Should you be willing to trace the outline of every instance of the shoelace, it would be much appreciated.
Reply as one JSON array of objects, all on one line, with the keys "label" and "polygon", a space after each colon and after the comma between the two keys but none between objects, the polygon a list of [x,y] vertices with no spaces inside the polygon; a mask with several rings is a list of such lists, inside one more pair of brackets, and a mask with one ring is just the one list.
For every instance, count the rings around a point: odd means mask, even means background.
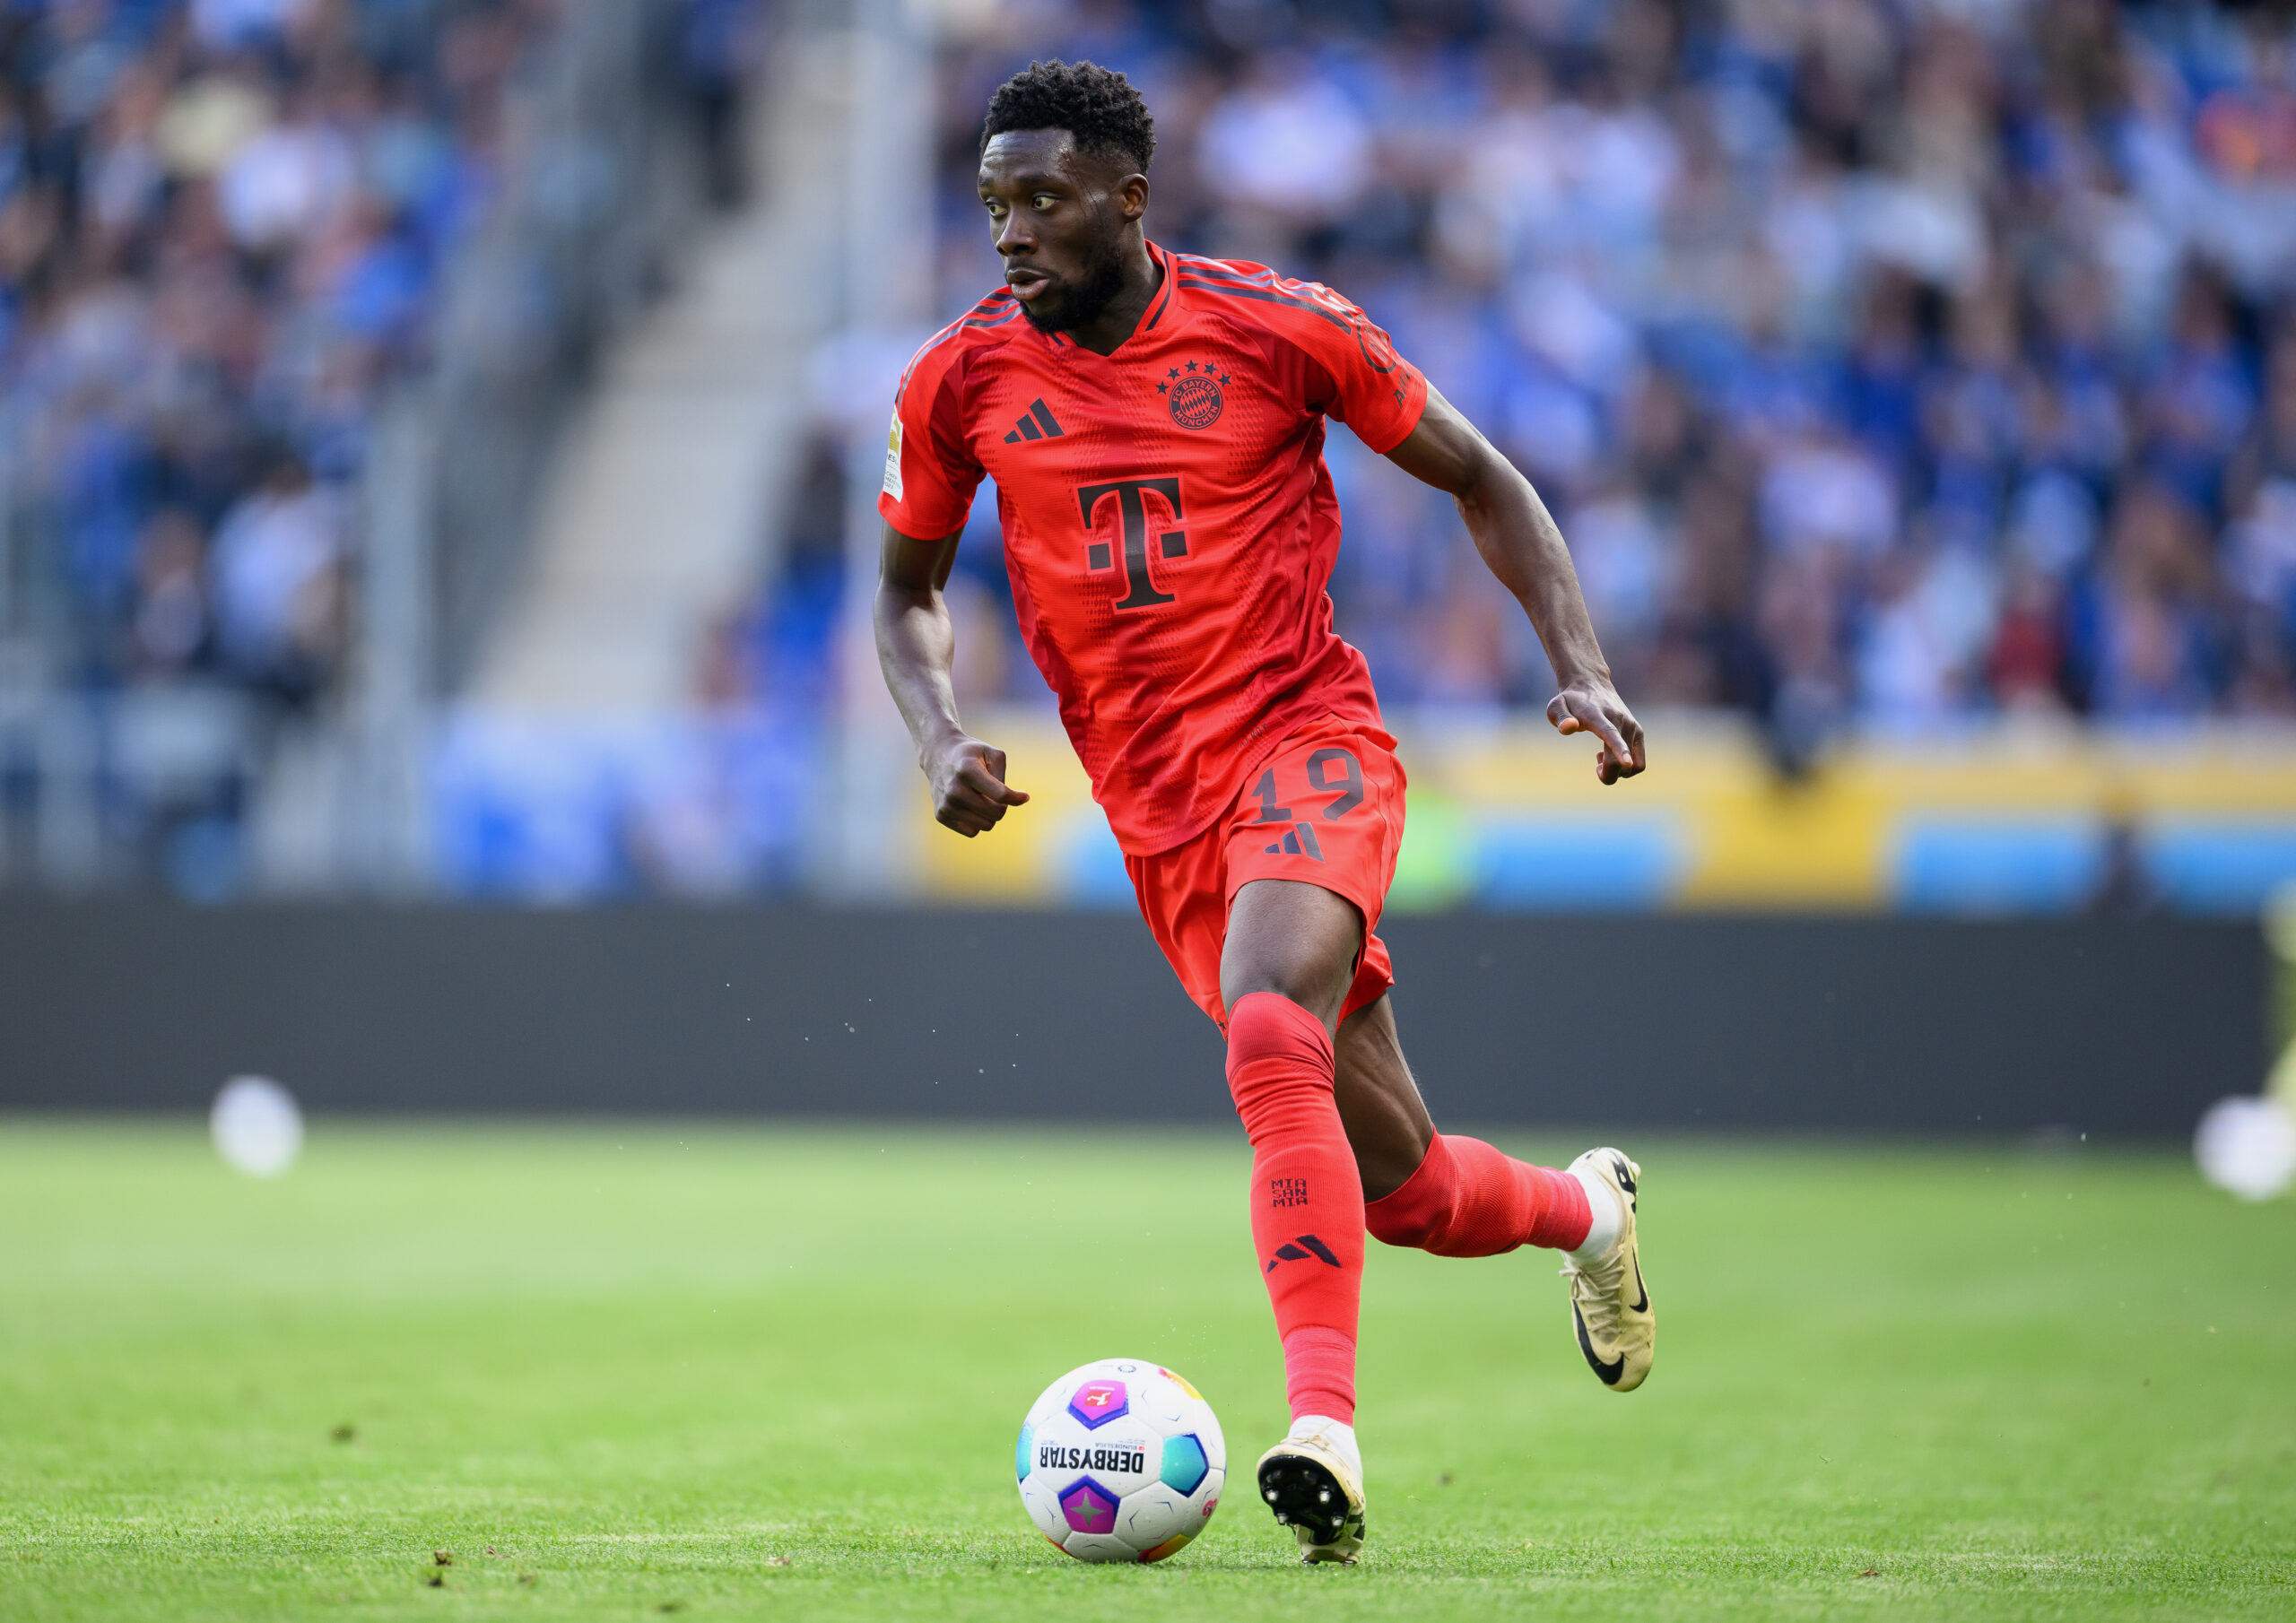
[{"label": "shoelace", "polygon": [[[1619,1298],[1623,1285],[1627,1248],[1620,1244],[1602,1261],[1583,1264],[1567,1257],[1559,1272],[1570,1281],[1571,1294],[1587,1324],[1589,1334],[1607,1336],[1617,1329],[1620,1316]],[[1582,1280],[1589,1289],[1580,1289]]]}]

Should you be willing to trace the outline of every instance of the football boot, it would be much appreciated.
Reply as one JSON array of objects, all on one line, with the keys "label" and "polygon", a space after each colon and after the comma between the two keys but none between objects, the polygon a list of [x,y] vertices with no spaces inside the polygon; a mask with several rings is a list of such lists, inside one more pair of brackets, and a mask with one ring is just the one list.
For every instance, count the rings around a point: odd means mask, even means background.
[{"label": "football boot", "polygon": [[1603,1148],[1587,1151],[1572,1161],[1571,1172],[1588,1171],[1613,1193],[1621,1210],[1621,1228],[1615,1244],[1600,1258],[1586,1263],[1566,1256],[1561,1273],[1569,1280],[1572,1319],[1577,1342],[1589,1367],[1612,1391],[1631,1392],[1647,1378],[1655,1353],[1655,1315],[1639,1267],[1637,1221],[1638,1166],[1617,1149]]},{"label": "football boot", "polygon": [[1313,1428],[1302,1435],[1289,1436],[1261,1456],[1257,1468],[1257,1489],[1279,1523],[1293,1530],[1306,1564],[1330,1563],[1354,1564],[1365,1537],[1365,1506],[1360,1461],[1326,1430]]}]

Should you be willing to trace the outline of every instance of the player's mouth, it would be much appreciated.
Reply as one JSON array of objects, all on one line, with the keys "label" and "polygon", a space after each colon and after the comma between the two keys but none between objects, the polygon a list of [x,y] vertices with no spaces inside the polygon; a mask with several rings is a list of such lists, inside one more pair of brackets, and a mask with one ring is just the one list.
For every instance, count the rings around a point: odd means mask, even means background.
[{"label": "player's mouth", "polygon": [[1007,272],[1005,280],[1014,295],[1024,303],[1032,302],[1052,285],[1051,279],[1040,272],[1030,269],[1015,268]]}]

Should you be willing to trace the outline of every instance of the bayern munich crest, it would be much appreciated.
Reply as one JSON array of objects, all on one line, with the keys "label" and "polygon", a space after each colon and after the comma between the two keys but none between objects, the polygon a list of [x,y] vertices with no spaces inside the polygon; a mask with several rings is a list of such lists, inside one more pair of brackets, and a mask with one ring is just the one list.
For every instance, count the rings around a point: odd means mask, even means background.
[{"label": "bayern munich crest", "polygon": [[1219,419],[1224,408],[1223,388],[1231,378],[1214,363],[1190,361],[1170,369],[1165,380],[1156,385],[1158,394],[1165,396],[1171,419],[1180,428],[1196,430],[1211,428]]}]

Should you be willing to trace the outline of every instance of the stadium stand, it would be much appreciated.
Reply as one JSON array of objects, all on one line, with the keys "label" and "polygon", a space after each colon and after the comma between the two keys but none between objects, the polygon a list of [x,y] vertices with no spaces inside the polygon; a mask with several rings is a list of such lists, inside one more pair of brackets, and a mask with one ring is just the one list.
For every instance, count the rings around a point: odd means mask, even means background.
[{"label": "stadium stand", "polygon": [[[438,352],[459,346],[464,375],[519,373],[526,397],[472,386],[433,414],[492,420],[481,471],[445,462],[438,657],[448,678],[469,662],[515,548],[454,530],[513,535],[561,395],[630,291],[587,286],[629,258],[592,215],[642,178],[614,143],[633,119],[587,106],[576,140],[552,121],[587,88],[580,52],[558,49],[569,11],[611,37],[615,10],[643,26],[605,42],[683,100],[710,195],[730,204],[744,185],[730,135],[755,5],[717,0],[613,9],[547,0],[21,0],[0,9],[0,875],[63,885],[156,881],[193,896],[227,896],[247,887],[255,787],[338,733],[357,636],[363,494],[377,427],[403,385],[456,375]],[[527,220],[554,211],[599,273],[552,258]],[[441,345],[459,280],[474,287],[455,345]],[[500,484],[491,504],[473,504],[465,486]]]},{"label": "stadium stand", "polygon": [[[1666,769],[1600,804],[1537,742],[1547,672],[1528,628],[1474,560],[1444,502],[1336,434],[1329,447],[1350,528],[1334,591],[1344,631],[1370,655],[1415,779],[1397,907],[1893,907],[1919,911],[2248,910],[2296,871],[2296,754],[2288,747],[2296,611],[2296,332],[2288,318],[2296,203],[2287,25],[2274,12],[2066,4],[1575,4],[1298,6],[1269,0],[1153,6],[1094,3],[941,6],[933,296],[918,333],[968,307],[999,273],[971,187],[979,111],[996,82],[1032,56],[1092,57],[1129,70],[1159,114],[1153,230],[1170,246],[1268,262],[1358,298],[1538,482],[1561,515],[1623,687],[1661,727]],[[838,652],[857,615],[850,496],[881,421],[891,370],[847,335],[817,352],[820,438],[811,473],[782,493],[763,579],[697,649],[696,705],[731,739],[758,818],[800,783],[857,809],[839,741],[873,716],[868,672]],[[1128,904],[1121,867],[1014,634],[989,490],[983,490],[952,584],[961,700],[1037,794],[1029,816],[977,845],[936,840],[916,803],[857,842],[888,882],[952,900]],[[579,891],[661,889],[632,838],[664,799],[638,773],[589,795],[585,856],[551,882]],[[770,843],[688,868],[738,889],[819,888],[831,844],[781,820]],[[562,795],[501,825],[554,828]],[[916,792],[895,759],[870,794]]]},{"label": "stadium stand", "polygon": [[[993,901],[1124,902],[1123,875],[1015,638],[987,491],[952,581],[961,700],[1031,775],[1032,817],[960,853],[932,838],[855,632],[883,404],[908,347],[997,276],[970,183],[979,111],[996,82],[1033,56],[1092,56],[1131,71],[1160,117],[1153,230],[1170,246],[1267,262],[1349,292],[1535,478],[1561,518],[1622,686],[1664,741],[1665,770],[1598,804],[1537,735],[1544,659],[1436,497],[1334,435],[1349,537],[1333,587],[1343,631],[1368,652],[1415,778],[1399,907],[1808,906],[1953,911],[2255,907],[2296,864],[2296,70],[2284,10],[2074,0],[1447,0],[1431,4],[1012,0],[848,8],[722,0],[18,0],[0,19],[0,885],[157,884],[194,897],[370,884],[485,897],[883,892]],[[632,320],[687,281],[738,311],[735,239],[765,244],[773,164],[821,179],[845,169],[742,133],[752,82],[799,86],[869,184],[848,205],[931,219],[929,248],[864,254],[855,221],[812,212],[828,306],[771,362],[774,448],[725,487],[706,546],[717,604],[652,577],[642,683],[543,612],[537,579],[605,623],[646,542],[613,541],[648,437],[659,474],[708,391],[617,412],[598,379],[682,378],[648,352],[713,353],[709,319]],[[932,160],[876,117],[856,26],[933,26]],[[526,727],[502,694],[577,691],[567,674],[654,693],[645,713]],[[587,522],[581,570],[528,567],[529,514]],[[632,425],[552,468],[585,423]]]},{"label": "stadium stand", "polygon": [[[2284,10],[2201,4],[1716,0],[1309,6],[1263,0],[1148,7],[1109,3],[1003,9],[944,42],[937,314],[961,310],[997,273],[972,187],[978,109],[999,79],[1032,56],[1090,57],[1126,67],[1159,115],[1153,230],[1166,244],[1327,281],[1363,304],[1538,483],[1561,518],[1622,688],[1655,727],[1665,769],[1605,799],[1540,735],[1549,673],[1520,615],[1479,567],[1444,502],[1336,433],[1329,449],[1349,527],[1333,590],[1342,631],[1368,653],[1414,779],[1396,907],[1891,907],[1920,912],[2251,911],[2296,876],[2296,49]],[[1032,827],[996,858],[920,839],[916,861],[932,894],[1125,904],[1124,878],[1015,640],[987,492],[952,583],[970,703],[1030,774]]]},{"label": "stadium stand", "polygon": [[[1236,2],[1192,7],[1081,4],[1058,26],[1031,8],[944,56],[940,309],[961,309],[996,273],[971,181],[978,109],[996,81],[1029,55],[1088,56],[1127,67],[1159,115],[1153,229],[1167,244],[1328,282],[1364,304],[1537,482],[1561,516],[1623,688],[1640,705],[1726,706],[1757,716],[1789,768],[1845,729],[1925,732],[2000,712],[2077,716],[2118,724],[2291,714],[2296,610],[2296,63],[2284,11],[2053,0],[1977,4],[1534,0],[1404,7]],[[1508,707],[1544,701],[1544,662],[1434,497],[1349,454],[1335,456],[1350,525],[1335,599],[1390,701]],[[1001,596],[992,531],[982,534],[974,581]]]}]

